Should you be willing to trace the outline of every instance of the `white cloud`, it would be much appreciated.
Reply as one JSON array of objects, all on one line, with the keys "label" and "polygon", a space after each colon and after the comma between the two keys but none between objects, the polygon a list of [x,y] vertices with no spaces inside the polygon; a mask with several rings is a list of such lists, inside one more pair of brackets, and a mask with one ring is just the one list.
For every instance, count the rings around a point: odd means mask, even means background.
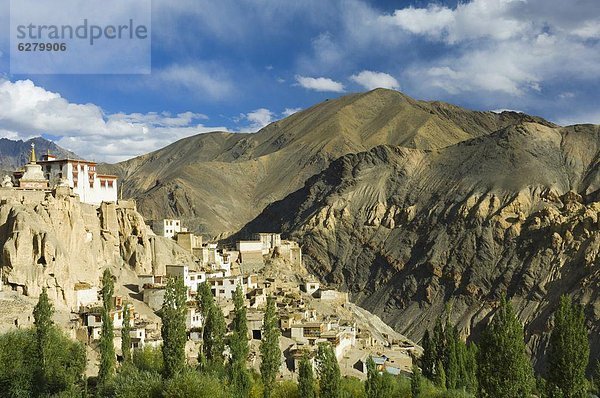
[{"label": "white cloud", "polygon": [[386,73],[364,70],[359,73],[351,76],[350,79],[368,90],[371,90],[377,88],[385,88],[398,90],[400,89],[400,85],[396,79],[392,76]]},{"label": "white cloud", "polygon": [[312,77],[308,77],[297,75],[296,80],[300,86],[311,90],[325,92],[334,92],[341,93],[345,91],[344,86],[342,83],[333,80],[329,78],[321,77],[316,78]]},{"label": "white cloud", "polygon": [[286,109],[282,112],[282,116],[285,117],[291,116],[291,115],[296,113],[302,110],[302,108],[284,108]]},{"label": "white cloud", "polygon": [[26,139],[44,134],[61,137],[56,143],[86,158],[101,161],[118,161],[152,151],[185,137],[208,131],[226,130],[222,127],[208,127],[201,124],[197,124],[197,120],[205,120],[206,116],[200,113],[186,112],[175,115],[167,113],[137,113],[127,114],[123,113],[107,114],[95,104],[74,104],[61,97],[58,93],[50,92],[28,80],[12,82],[7,80],[0,80],[0,136],[13,139]]},{"label": "white cloud", "polygon": [[435,39],[442,39],[450,43],[486,37],[502,40],[520,35],[529,28],[530,23],[515,16],[511,12],[514,5],[523,1],[521,0],[474,0],[467,3],[459,3],[455,9],[437,5],[431,5],[426,8],[418,8],[410,7],[397,10],[390,16],[383,16],[379,19],[384,23],[397,26],[411,33],[429,36]]},{"label": "white cloud", "polygon": [[268,109],[264,108],[260,108],[245,114],[241,114],[239,118],[237,118],[236,122],[246,121],[249,124],[241,129],[240,128],[240,132],[254,132],[259,130],[271,123],[274,119],[275,114]]},{"label": "white cloud", "polygon": [[230,79],[219,66],[206,64],[190,65],[181,65],[175,64],[154,72],[149,81],[152,85],[161,90],[170,89],[184,90],[194,95],[213,98],[218,100],[230,97],[234,92],[234,86]]}]

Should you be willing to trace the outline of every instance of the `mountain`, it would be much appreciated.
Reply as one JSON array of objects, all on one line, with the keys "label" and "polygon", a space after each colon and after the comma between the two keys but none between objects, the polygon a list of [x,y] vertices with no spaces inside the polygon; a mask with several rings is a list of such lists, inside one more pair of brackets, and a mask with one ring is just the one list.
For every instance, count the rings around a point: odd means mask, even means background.
[{"label": "mountain", "polygon": [[48,151],[60,158],[62,157],[79,158],[77,155],[57,145],[53,142],[40,137],[36,137],[26,141],[18,140],[16,141],[5,138],[0,138],[0,173],[3,175],[10,174],[15,170],[28,162],[32,142],[35,146],[37,155],[40,156]]},{"label": "mountain", "polygon": [[326,169],[332,161],[346,154],[361,152],[382,144],[394,145],[419,149],[437,149],[472,138],[486,135],[501,128],[526,120],[548,123],[539,119],[513,112],[496,113],[469,111],[446,103],[417,101],[393,90],[377,89],[366,93],[349,95],[333,100],[329,100],[274,123],[253,134],[216,132],[183,139],[160,150],[114,165],[104,165],[101,170],[119,175],[123,180],[124,195],[135,198],[142,214],[148,218],[180,217],[191,229],[212,236],[226,236],[236,231],[259,214],[267,205],[302,187],[306,179]]},{"label": "mountain", "polygon": [[398,331],[417,341],[449,307],[450,319],[458,324],[462,333],[476,335],[505,293],[511,298],[526,326],[527,342],[538,359],[546,348],[552,313],[561,294],[570,294],[583,305],[589,323],[593,357],[600,354],[600,126],[588,125],[562,127],[524,120],[491,133],[442,148],[426,150],[384,145],[359,153],[342,156],[322,172],[310,178],[302,188],[266,208],[261,215],[247,225],[240,234],[267,230],[280,231],[302,244],[304,261],[312,272],[350,292],[355,302],[379,316]]}]

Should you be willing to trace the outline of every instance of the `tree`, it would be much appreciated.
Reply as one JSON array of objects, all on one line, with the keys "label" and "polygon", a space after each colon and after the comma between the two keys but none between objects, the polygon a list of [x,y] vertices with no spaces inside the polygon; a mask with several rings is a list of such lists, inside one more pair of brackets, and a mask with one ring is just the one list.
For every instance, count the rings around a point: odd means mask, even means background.
[{"label": "tree", "polygon": [[317,354],[317,366],[319,378],[320,394],[320,398],[338,398],[340,395],[340,387],[341,379],[339,365],[331,344],[329,342],[319,343]]},{"label": "tree", "polygon": [[445,390],[446,388],[446,375],[443,364],[442,363],[439,359],[436,365],[436,372],[434,381],[435,383],[440,389]]},{"label": "tree", "polygon": [[533,377],[532,367],[526,355],[523,327],[517,318],[512,306],[503,295],[499,307],[490,323],[482,333],[480,348],[478,356],[478,374],[479,394],[481,398],[517,398],[529,397],[532,391]]},{"label": "tree", "polygon": [[305,354],[302,358],[299,365],[299,377],[298,375],[299,392],[300,396],[304,398],[316,398],[315,384],[312,365],[309,360],[307,355]]},{"label": "tree", "polygon": [[52,318],[54,311],[53,307],[49,300],[45,286],[39,297],[38,302],[34,308],[33,312],[36,338],[37,358],[36,377],[40,395],[47,392],[47,374],[48,348],[50,336],[53,326]]},{"label": "tree", "polygon": [[455,328],[447,322],[446,324],[445,332],[446,350],[446,365],[445,369],[446,375],[446,384],[448,389],[456,389],[459,384],[460,371],[459,356],[459,352],[460,340]]},{"label": "tree", "polygon": [[589,343],[583,307],[573,304],[569,296],[562,296],[557,310],[554,316],[554,327],[550,336],[547,357],[548,372],[547,377],[547,392],[549,397],[555,397],[555,391],[560,390],[563,398],[580,398],[587,397],[587,387],[585,374],[589,359]]},{"label": "tree", "polygon": [[411,381],[411,394],[412,398],[416,398],[420,397],[422,388],[422,380],[421,371],[417,365],[413,364],[412,370]]},{"label": "tree", "polygon": [[169,278],[165,291],[164,301],[161,311],[161,317],[162,321],[161,334],[163,341],[162,348],[165,378],[171,379],[184,370],[185,366],[185,344],[187,339],[186,326],[186,300],[187,292],[182,278]]},{"label": "tree", "polygon": [[232,391],[237,397],[244,398],[248,396],[251,386],[251,379],[248,371],[246,367],[246,363],[249,351],[248,342],[248,331],[246,311],[242,286],[238,284],[234,296],[234,318],[232,324],[233,332],[230,341],[231,358],[230,369],[230,378],[233,387]]},{"label": "tree", "polygon": [[392,396],[393,391],[393,383],[387,373],[380,374],[376,367],[377,366],[370,355],[367,360],[367,380],[365,383],[366,398],[383,398]]},{"label": "tree", "polygon": [[264,316],[263,325],[263,338],[260,345],[261,361],[260,368],[261,378],[264,386],[263,393],[263,398],[269,398],[273,390],[277,373],[281,364],[281,351],[279,345],[279,333],[278,316],[276,310],[276,305],[274,297],[270,296],[267,299],[267,304]]},{"label": "tree", "polygon": [[428,330],[426,330],[422,340],[423,354],[421,358],[421,362],[424,376],[430,379],[433,379],[437,358],[437,354],[435,345],[431,338]]},{"label": "tree", "polygon": [[600,359],[597,359],[595,363],[594,369],[593,372],[593,379],[597,393],[600,393]]},{"label": "tree", "polygon": [[131,338],[130,333],[131,329],[130,318],[131,318],[129,306],[126,301],[123,305],[123,326],[121,330],[121,346],[123,361],[125,363],[131,362]]},{"label": "tree", "polygon": [[102,286],[101,293],[103,305],[101,317],[102,323],[101,333],[99,346],[101,355],[98,376],[99,384],[107,384],[112,378],[114,374],[116,359],[113,342],[114,338],[113,323],[112,316],[113,304],[114,284],[112,275],[109,269],[105,269],[102,278]]},{"label": "tree", "polygon": [[203,352],[208,366],[218,372],[222,372],[223,362],[223,353],[225,349],[224,337],[226,329],[226,326],[223,313],[220,307],[213,304],[208,311],[208,314],[203,329]]}]

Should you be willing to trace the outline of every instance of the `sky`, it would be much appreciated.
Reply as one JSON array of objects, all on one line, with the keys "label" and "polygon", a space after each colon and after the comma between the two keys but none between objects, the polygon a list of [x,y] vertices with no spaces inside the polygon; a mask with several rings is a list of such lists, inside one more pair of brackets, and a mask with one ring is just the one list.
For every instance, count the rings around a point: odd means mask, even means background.
[{"label": "sky", "polygon": [[262,0],[152,0],[152,73],[145,75],[28,75],[10,74],[9,0],[0,0],[0,138],[25,139],[41,135],[85,158],[98,161],[116,162],[155,150],[184,137],[215,130],[248,133],[326,99],[382,87],[398,90],[417,99],[445,101],[474,110],[514,110],[541,116],[558,124],[600,123],[600,3],[596,0],[472,0],[468,1]]}]

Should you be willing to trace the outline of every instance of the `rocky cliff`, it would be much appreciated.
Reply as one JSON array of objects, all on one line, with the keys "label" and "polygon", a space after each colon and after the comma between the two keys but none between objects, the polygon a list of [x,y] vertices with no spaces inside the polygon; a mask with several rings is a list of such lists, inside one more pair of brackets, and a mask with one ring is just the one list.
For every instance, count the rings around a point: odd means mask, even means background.
[{"label": "rocky cliff", "polygon": [[0,261],[3,288],[17,290],[27,295],[36,296],[46,286],[55,303],[69,307],[75,306],[74,285],[84,283],[98,287],[104,268],[110,268],[117,277],[123,269],[130,269],[139,274],[156,272],[164,274],[166,264],[185,262],[191,264],[192,258],[171,240],[155,236],[146,228],[143,218],[136,210],[132,201],[96,206],[80,203],[78,197],[67,194],[0,188],[0,246],[2,250]]},{"label": "rocky cliff", "polygon": [[451,319],[466,333],[475,337],[504,292],[511,298],[525,323],[529,346],[539,359],[544,351],[552,313],[561,294],[571,294],[584,306],[591,332],[593,355],[600,354],[600,127],[588,125],[562,128],[526,121],[501,129],[489,135],[465,141],[442,149],[420,150],[381,145],[369,151],[344,156],[334,162],[323,172],[309,179],[303,188],[266,208],[260,216],[246,226],[242,233],[265,230],[280,230],[302,244],[304,258],[309,269],[324,279],[350,291],[353,300],[379,316],[402,333],[417,341],[451,302]]}]

